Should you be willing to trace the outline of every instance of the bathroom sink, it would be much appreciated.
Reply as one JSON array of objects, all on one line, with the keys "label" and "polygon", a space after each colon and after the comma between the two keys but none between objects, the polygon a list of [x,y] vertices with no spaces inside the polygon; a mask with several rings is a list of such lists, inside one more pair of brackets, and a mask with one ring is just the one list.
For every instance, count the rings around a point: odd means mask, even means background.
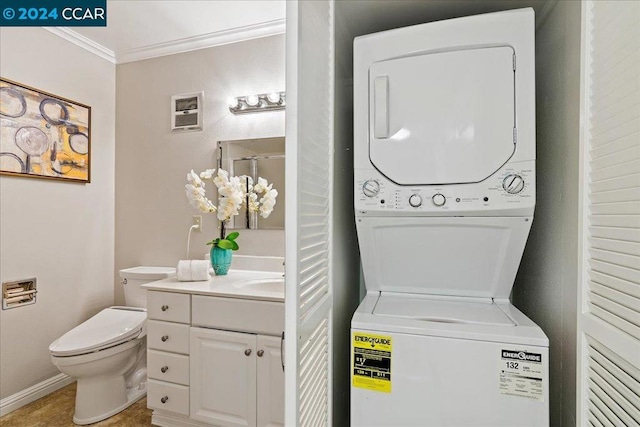
[{"label": "bathroom sink", "polygon": [[235,282],[231,285],[236,288],[248,291],[276,292],[284,292],[284,277],[277,277],[275,278],[263,278],[243,280]]}]

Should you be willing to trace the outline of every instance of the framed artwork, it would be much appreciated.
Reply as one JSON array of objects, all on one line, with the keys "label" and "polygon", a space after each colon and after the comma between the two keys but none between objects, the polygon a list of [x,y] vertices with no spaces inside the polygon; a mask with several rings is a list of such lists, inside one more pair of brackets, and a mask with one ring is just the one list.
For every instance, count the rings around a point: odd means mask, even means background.
[{"label": "framed artwork", "polygon": [[90,183],[90,141],[91,107],[80,103],[2,78],[0,78],[0,174]]}]

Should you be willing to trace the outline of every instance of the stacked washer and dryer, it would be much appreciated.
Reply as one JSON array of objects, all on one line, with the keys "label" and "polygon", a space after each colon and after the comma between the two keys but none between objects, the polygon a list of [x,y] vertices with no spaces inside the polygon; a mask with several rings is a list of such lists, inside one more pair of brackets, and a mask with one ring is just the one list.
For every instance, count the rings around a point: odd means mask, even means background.
[{"label": "stacked washer and dryer", "polygon": [[548,339],[540,328],[510,303],[509,298],[532,223],[535,204],[535,149],[534,12],[529,8],[423,24],[359,37],[354,41],[354,166],[356,223],[367,294],[352,318],[351,426],[492,426],[547,426],[549,422]]}]

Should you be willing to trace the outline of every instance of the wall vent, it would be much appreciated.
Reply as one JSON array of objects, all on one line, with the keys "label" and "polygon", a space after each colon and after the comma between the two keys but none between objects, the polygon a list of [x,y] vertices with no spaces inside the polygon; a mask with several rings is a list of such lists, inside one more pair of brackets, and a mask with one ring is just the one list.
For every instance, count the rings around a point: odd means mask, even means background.
[{"label": "wall vent", "polygon": [[189,131],[201,131],[203,128],[203,105],[204,91],[198,92],[175,95],[171,97],[171,130],[174,132]]},{"label": "wall vent", "polygon": [[37,292],[36,285],[36,278],[15,281],[5,282],[2,283],[2,309],[4,310],[32,304],[36,303],[36,296]]}]

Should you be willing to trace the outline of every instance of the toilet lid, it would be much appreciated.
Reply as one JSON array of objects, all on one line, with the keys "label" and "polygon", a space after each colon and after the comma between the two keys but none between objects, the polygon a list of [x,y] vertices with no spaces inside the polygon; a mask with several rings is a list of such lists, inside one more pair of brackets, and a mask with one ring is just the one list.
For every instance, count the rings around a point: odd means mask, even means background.
[{"label": "toilet lid", "polygon": [[138,336],[144,325],[147,315],[145,310],[126,307],[111,307],[106,309],[74,328],[52,343],[49,348],[52,355],[57,356],[70,356],[84,354],[110,347],[130,340]]}]

